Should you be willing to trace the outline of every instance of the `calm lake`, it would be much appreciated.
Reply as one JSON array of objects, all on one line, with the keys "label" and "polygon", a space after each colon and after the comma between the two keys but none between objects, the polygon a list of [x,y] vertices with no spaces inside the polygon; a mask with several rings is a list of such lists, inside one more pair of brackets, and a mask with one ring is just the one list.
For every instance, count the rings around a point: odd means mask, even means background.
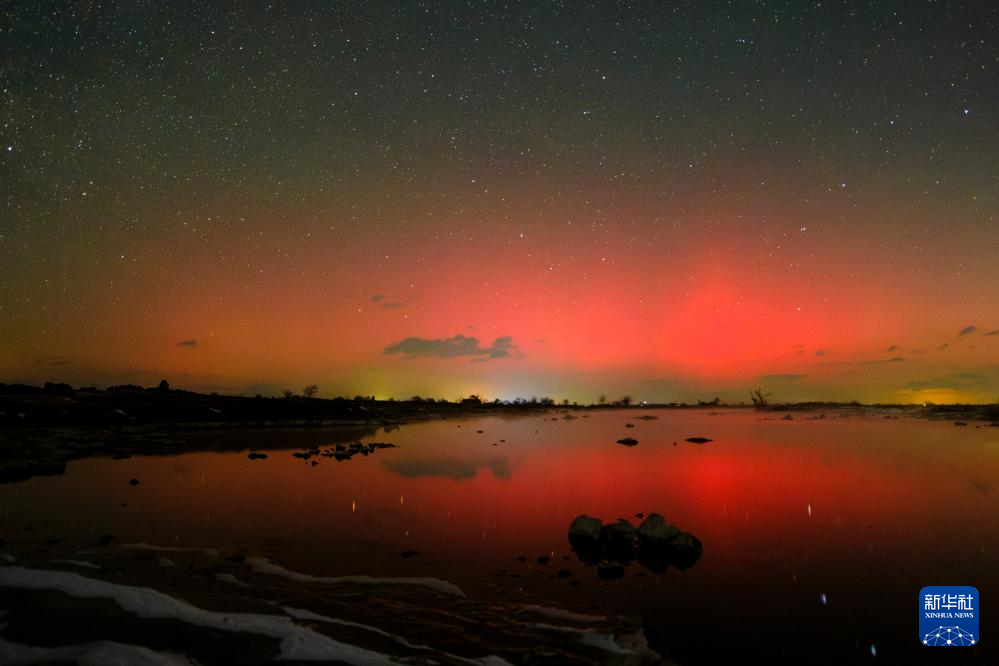
[{"label": "calm lake", "polygon": [[[974,585],[988,606],[999,594],[999,428],[872,415],[795,413],[792,421],[745,411],[632,409],[430,421],[343,435],[331,430],[223,431],[192,435],[191,445],[243,447],[241,452],[195,452],[172,456],[83,459],[68,464],[65,474],[0,486],[0,533],[11,550],[25,552],[54,538],[76,560],[88,560],[77,552],[107,533],[119,544],[142,543],[174,548],[204,548],[269,558],[289,570],[327,576],[435,577],[457,584],[468,596],[489,599],[527,595],[582,613],[600,612],[640,618],[653,650],[681,664],[722,663],[760,653],[775,661],[804,659],[809,663],[935,663],[941,657],[920,644],[917,634],[919,589],[932,585]],[[568,527],[579,513],[611,521],[655,512],[696,537],[704,547],[700,559],[684,571],[671,567],[663,575],[630,561],[620,579],[604,580],[570,550]],[[358,441],[395,444],[344,460],[302,452]],[[988,644],[999,637],[985,635],[986,644],[947,655],[949,663],[994,663]],[[633,447],[615,443],[626,436],[639,440]],[[988,609],[981,629],[996,626]],[[265,460],[246,457],[251,450],[267,453]],[[688,443],[690,437],[711,438],[706,444]]]}]

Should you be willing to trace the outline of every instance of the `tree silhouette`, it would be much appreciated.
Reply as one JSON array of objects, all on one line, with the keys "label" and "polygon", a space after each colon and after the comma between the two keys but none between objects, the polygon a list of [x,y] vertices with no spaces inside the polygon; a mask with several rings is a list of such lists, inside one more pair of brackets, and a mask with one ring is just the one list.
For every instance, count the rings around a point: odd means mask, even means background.
[{"label": "tree silhouette", "polygon": [[625,406],[629,406],[632,402],[632,396],[629,395],[625,395],[620,399],[620,403]]},{"label": "tree silhouette", "polygon": [[303,395],[307,398],[313,398],[318,392],[318,385],[309,385],[303,388]]},{"label": "tree silhouette", "polygon": [[601,404],[601,405],[605,404],[607,399],[605,395],[601,394],[598,399],[599,404]]},{"label": "tree silhouette", "polygon": [[758,387],[750,391],[750,395],[755,409],[758,411],[764,411],[767,407],[767,398],[773,394],[769,393],[764,394],[761,387]]},{"label": "tree silhouette", "polygon": [[282,394],[285,399],[290,399],[294,397],[294,392],[288,389],[286,389],[282,391]]}]

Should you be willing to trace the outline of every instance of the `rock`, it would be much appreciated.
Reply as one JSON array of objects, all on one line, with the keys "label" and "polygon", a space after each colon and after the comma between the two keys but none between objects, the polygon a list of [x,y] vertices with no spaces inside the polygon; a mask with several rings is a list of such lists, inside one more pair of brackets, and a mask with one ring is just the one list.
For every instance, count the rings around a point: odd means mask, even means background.
[{"label": "rock", "polygon": [[602,523],[599,519],[581,514],[574,519],[569,529],[569,541],[575,547],[579,544],[595,545],[599,542],[603,527]]},{"label": "rock", "polygon": [[134,486],[132,487],[139,485],[139,483],[138,479],[134,478],[133,478],[129,480],[129,485]]},{"label": "rock", "polygon": [[548,556],[540,556],[536,558],[537,563],[543,565],[547,565],[550,561],[550,557]]},{"label": "rock", "polygon": [[957,426],[967,426],[967,423],[962,421],[955,421],[954,425]]},{"label": "rock", "polygon": [[527,561],[527,557],[525,556],[519,556],[515,559],[519,562],[522,563],[526,563]]},{"label": "rock", "polygon": [[630,423],[626,423],[625,426],[627,428],[634,428],[635,426],[634,424]]},{"label": "rock", "polygon": [[679,570],[685,570],[698,561],[702,553],[702,545],[700,541],[690,533],[685,532],[681,532],[673,538],[671,545],[671,561]]},{"label": "rock", "polygon": [[638,439],[628,437],[617,440],[617,443],[627,446],[634,446],[638,444]]},{"label": "rock", "polygon": [[627,521],[623,519],[619,519],[616,523],[611,523],[603,527],[601,531],[601,540],[605,542],[606,548],[620,550],[633,548],[636,537],[636,528]]},{"label": "rock", "polygon": [[410,558],[415,556],[419,554],[419,551],[411,550],[406,550],[401,553],[401,557],[406,558]]},{"label": "rock", "polygon": [[681,533],[677,528],[667,523],[661,515],[652,512],[643,522],[636,531],[636,535],[640,544],[645,548],[664,549],[668,547],[675,536]]},{"label": "rock", "polygon": [[311,454],[306,452],[294,452],[292,455],[293,457],[305,460],[309,459]]},{"label": "rock", "polygon": [[713,441],[708,438],[697,436],[699,437],[694,437],[688,438],[684,441],[697,444],[702,444]]},{"label": "rock", "polygon": [[606,561],[602,561],[597,567],[597,573],[599,578],[603,580],[613,580],[623,578],[625,571],[624,565],[618,562]]},{"label": "rock", "polygon": [[247,457],[252,460],[263,459],[269,458],[267,454],[256,452],[251,452]]},{"label": "rock", "polygon": [[782,416],[782,420],[791,421],[789,420],[794,420],[794,418],[792,415],[788,414],[783,417]]},{"label": "rock", "polygon": [[556,572],[556,577],[560,579],[572,577],[572,572],[564,569],[563,569]]}]

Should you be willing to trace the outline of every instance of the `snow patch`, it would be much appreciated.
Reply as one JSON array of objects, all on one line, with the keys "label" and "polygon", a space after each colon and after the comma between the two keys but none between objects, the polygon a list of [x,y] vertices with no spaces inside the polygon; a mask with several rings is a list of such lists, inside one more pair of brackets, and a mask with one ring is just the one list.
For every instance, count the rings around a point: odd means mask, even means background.
[{"label": "snow patch", "polygon": [[323,584],[340,584],[347,583],[371,585],[414,585],[427,587],[441,593],[465,597],[463,591],[457,586],[451,583],[440,579],[429,577],[412,577],[382,578],[360,575],[330,577],[326,576],[314,576],[292,571],[272,563],[269,559],[260,557],[247,557],[246,562],[255,571],[262,574],[278,576],[297,582]]},{"label": "snow patch", "polygon": [[385,655],[343,643],[296,624],[287,616],[241,613],[223,613],[208,611],[150,588],[133,587],[85,577],[73,572],[28,569],[21,566],[0,567],[0,587],[41,590],[46,589],[56,590],[80,598],[110,598],[124,609],[142,618],[175,619],[199,626],[226,632],[247,632],[277,638],[280,642],[280,659],[308,661],[340,661],[357,666],[385,666],[397,663]]},{"label": "snow patch", "polygon": [[23,645],[9,642],[0,638],[0,665],[21,665],[73,661],[82,666],[193,666],[193,662],[182,656],[161,654],[143,647],[106,641],[77,645],[54,647],[43,647]]}]

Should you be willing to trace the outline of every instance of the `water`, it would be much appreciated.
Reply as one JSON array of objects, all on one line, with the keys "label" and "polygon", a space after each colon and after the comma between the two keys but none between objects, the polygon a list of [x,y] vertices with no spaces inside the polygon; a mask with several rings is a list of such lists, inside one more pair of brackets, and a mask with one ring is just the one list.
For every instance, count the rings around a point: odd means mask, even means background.
[{"label": "water", "polygon": [[[482,599],[530,595],[585,612],[595,610],[640,617],[654,649],[682,663],[713,663],[760,652],[776,660],[806,658],[811,662],[916,662],[930,659],[917,637],[918,591],[927,585],[972,585],[988,598],[999,579],[994,560],[999,547],[999,428],[954,427],[953,423],[867,416],[762,420],[753,412],[607,410],[567,420],[561,412],[512,418],[490,417],[409,424],[391,432],[371,431],[361,441],[391,442],[398,446],[340,462],[328,457],[295,458],[291,453],[342,441],[334,431],[225,432],[197,435],[192,444],[257,447],[269,458],[251,461],[244,452],[203,452],[119,460],[92,458],[69,463],[65,475],[0,486],[1,534],[15,550],[54,538],[75,547],[112,533],[117,543],[138,542],[175,547],[204,547],[270,557],[287,568],[321,575],[428,576],[446,578]],[[603,581],[570,550],[566,532],[575,515],[588,514],[607,521],[655,512],[702,541],[703,555],[692,567],[660,575],[632,561],[621,580]],[[975,663],[988,661],[987,647],[977,646],[950,658]],[[640,441],[632,448],[615,443],[627,435]],[[697,435],[713,440],[700,446],[684,440]]]}]

